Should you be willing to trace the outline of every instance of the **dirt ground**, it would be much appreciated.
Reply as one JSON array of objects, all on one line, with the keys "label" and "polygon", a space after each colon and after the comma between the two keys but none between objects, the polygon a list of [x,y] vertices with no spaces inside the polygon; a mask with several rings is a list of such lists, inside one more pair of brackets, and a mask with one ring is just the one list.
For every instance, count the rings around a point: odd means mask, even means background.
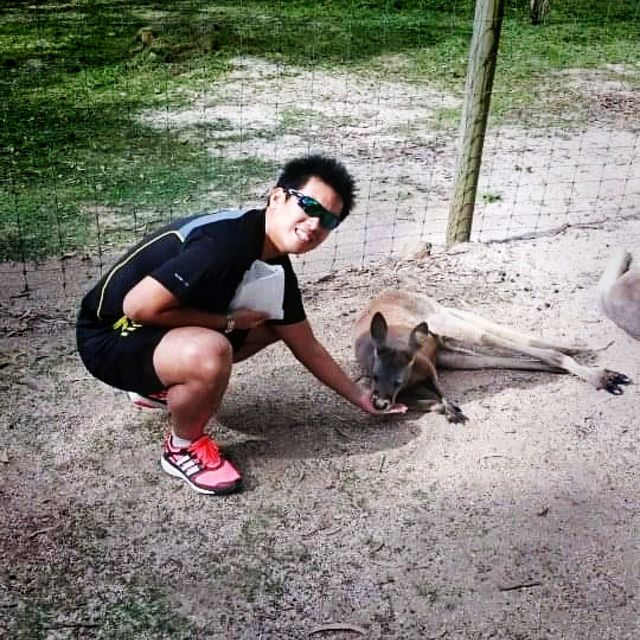
[{"label": "dirt ground", "polygon": [[[444,385],[470,418],[465,426],[448,424],[440,414],[373,419],[362,414],[319,385],[279,346],[236,368],[215,434],[245,474],[246,491],[227,498],[201,497],[160,472],[158,461],[165,417],[136,411],[123,396],[90,378],[74,353],[72,322],[77,297],[94,269],[86,262],[71,268],[66,295],[52,296],[43,289],[29,297],[2,296],[1,382],[3,397],[0,456],[2,480],[0,636],[10,638],[335,638],[518,638],[633,639],[640,633],[638,594],[639,563],[637,385],[616,398],[572,376],[521,372],[444,372]],[[417,261],[399,261],[303,282],[308,313],[317,331],[341,363],[356,375],[348,334],[355,315],[379,286],[411,287],[517,327],[598,347],[591,359],[639,380],[640,345],[603,318],[595,303],[594,287],[612,246],[639,246],[640,221],[626,220],[531,240],[483,245],[470,244]]]},{"label": "dirt ground", "polygon": [[[0,499],[0,638],[51,638],[366,639],[505,639],[630,640],[639,637],[640,520],[637,505],[640,481],[637,429],[638,385],[615,397],[569,375],[499,371],[443,373],[443,385],[470,418],[466,425],[451,425],[439,414],[371,419],[321,386],[279,345],[235,368],[219,421],[210,429],[245,475],[245,492],[224,498],[201,497],[162,473],[158,464],[167,417],[134,409],[123,395],[90,378],[74,350],[73,320],[80,297],[97,275],[96,260],[72,258],[49,265],[2,265],[0,296]],[[403,287],[428,293],[447,304],[462,305],[511,326],[595,348],[586,358],[640,380],[640,345],[604,318],[595,301],[595,285],[614,246],[626,246],[640,261],[639,178],[636,92],[629,95],[629,113],[595,111],[590,126],[555,137],[510,128],[488,142],[488,168],[480,190],[494,196],[479,204],[474,238],[494,243],[461,245],[449,252],[400,244],[426,237],[436,245],[444,232],[456,146],[451,132],[437,132],[427,116],[454,103],[414,84],[377,83],[372,87],[348,77],[303,76],[296,70],[251,65],[237,68],[242,90],[173,114],[163,113],[164,126],[200,126],[201,120],[229,119],[228,132],[244,131],[241,143],[208,135],[212,153],[267,156],[278,159],[322,145],[360,169],[359,208],[313,264],[304,262],[301,280],[309,319],[338,361],[357,377],[349,336],[356,314],[380,288]],[[285,80],[273,113],[263,111],[273,74]],[[289,136],[264,133],[285,115],[299,124]],[[228,108],[239,94],[264,106],[256,111]],[[294,97],[311,81],[317,92],[302,109]],[[597,93],[590,79],[584,90],[597,104],[613,104]],[[399,259],[368,262],[392,249]],[[604,139],[611,154],[597,156]],[[530,232],[535,237],[501,242]]]}]

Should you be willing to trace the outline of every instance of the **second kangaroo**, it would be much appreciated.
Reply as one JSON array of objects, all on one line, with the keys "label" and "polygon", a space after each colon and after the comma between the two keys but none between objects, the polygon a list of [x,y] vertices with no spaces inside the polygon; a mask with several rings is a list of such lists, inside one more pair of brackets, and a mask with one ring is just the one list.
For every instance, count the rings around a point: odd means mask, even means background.
[{"label": "second kangaroo", "polygon": [[[457,369],[474,369],[495,368],[572,373],[599,389],[618,395],[623,392],[622,386],[632,381],[624,374],[602,368],[581,365],[570,355],[590,349],[564,345],[557,342],[516,331],[469,312],[441,305],[429,296],[401,291],[387,291],[376,297],[357,320],[354,333],[354,346],[357,359],[364,373],[371,381],[372,400],[377,409],[384,410],[390,408],[401,391],[425,387],[436,395],[433,399],[419,401],[420,408],[445,414],[449,422],[462,422],[467,419],[458,406],[443,393],[438,380],[438,367]],[[491,355],[470,351],[470,346],[492,347],[511,352],[515,355]]]},{"label": "second kangaroo", "polygon": [[640,340],[640,268],[631,268],[632,258],[630,253],[623,249],[618,249],[613,254],[599,282],[598,289],[600,304],[606,315],[616,324],[634,338]]}]

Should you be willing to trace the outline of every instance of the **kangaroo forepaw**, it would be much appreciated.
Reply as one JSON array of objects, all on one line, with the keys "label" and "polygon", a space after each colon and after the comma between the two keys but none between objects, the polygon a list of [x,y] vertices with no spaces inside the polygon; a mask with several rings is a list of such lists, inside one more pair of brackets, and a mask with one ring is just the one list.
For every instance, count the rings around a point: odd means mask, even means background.
[{"label": "kangaroo forepaw", "polygon": [[450,423],[464,423],[469,420],[465,414],[464,414],[456,403],[450,401],[446,401],[445,406],[445,416]]},{"label": "kangaroo forepaw", "polygon": [[621,387],[621,385],[628,385],[632,382],[630,378],[624,374],[618,372],[607,370],[605,370],[601,380],[601,386],[598,388],[603,388],[608,392],[614,395],[622,395],[624,390]]}]

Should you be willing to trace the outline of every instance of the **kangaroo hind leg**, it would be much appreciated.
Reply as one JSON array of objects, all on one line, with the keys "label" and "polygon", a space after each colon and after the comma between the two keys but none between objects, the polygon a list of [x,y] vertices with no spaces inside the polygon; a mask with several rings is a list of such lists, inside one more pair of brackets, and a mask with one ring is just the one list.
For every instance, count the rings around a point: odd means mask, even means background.
[{"label": "kangaroo hind leg", "polygon": [[620,395],[624,392],[620,385],[630,384],[631,380],[624,374],[602,368],[581,365],[569,355],[553,349],[518,344],[488,331],[483,337],[484,344],[495,347],[515,351],[539,360],[548,365],[571,373],[588,382],[597,389],[604,389],[615,395]]},{"label": "kangaroo hind leg", "polygon": [[500,336],[505,339],[518,344],[545,349],[552,349],[567,354],[574,354],[589,351],[588,348],[566,344],[524,332],[519,331],[498,323],[494,322],[474,313],[467,311],[454,308],[447,308],[448,312],[457,319],[468,322],[478,329]]},{"label": "kangaroo hind leg", "polygon": [[506,369],[530,371],[542,371],[560,373],[565,372],[562,368],[544,363],[542,361],[530,358],[491,355],[468,352],[441,350],[437,355],[437,364],[442,367],[450,369],[472,370],[485,369]]}]

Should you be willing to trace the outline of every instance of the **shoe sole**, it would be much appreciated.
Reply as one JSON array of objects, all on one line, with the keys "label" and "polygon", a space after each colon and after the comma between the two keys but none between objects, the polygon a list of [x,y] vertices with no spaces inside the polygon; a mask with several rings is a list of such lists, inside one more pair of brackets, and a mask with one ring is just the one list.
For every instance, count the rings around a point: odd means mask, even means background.
[{"label": "shoe sole", "polygon": [[156,405],[152,406],[147,404],[143,404],[135,401],[131,401],[134,406],[138,409],[144,411],[150,411],[154,412],[163,411],[167,411],[167,407],[163,405]]},{"label": "shoe sole", "polygon": [[161,455],[160,464],[164,472],[171,476],[183,480],[192,490],[205,495],[225,495],[237,492],[242,489],[242,480],[240,479],[239,481],[228,486],[224,486],[218,489],[206,489],[196,485],[179,470],[174,467],[171,463],[167,461],[165,457]]},{"label": "shoe sole", "polygon": [[157,411],[161,410],[168,411],[168,406],[164,403],[153,401],[155,400],[148,399],[133,392],[127,392],[129,401],[137,408],[142,410]]}]

